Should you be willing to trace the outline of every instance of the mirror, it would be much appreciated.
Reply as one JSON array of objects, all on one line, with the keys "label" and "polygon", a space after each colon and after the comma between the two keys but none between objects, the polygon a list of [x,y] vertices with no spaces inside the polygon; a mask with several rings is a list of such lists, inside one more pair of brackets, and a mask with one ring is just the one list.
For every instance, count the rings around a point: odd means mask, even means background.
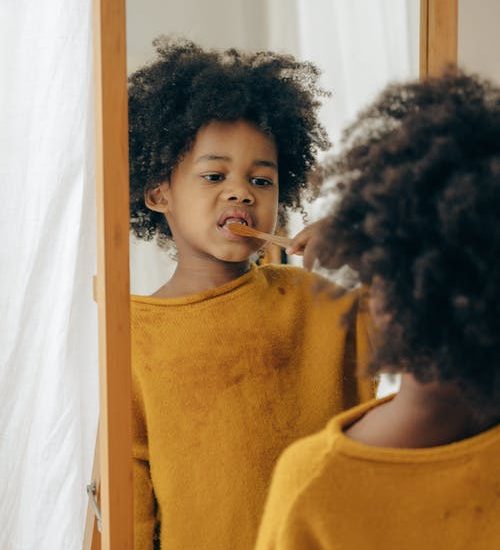
[{"label": "mirror", "polygon": [[[141,332],[147,323],[155,323],[155,334],[133,335],[132,361],[139,362],[151,374],[134,382],[141,387],[134,404],[142,410],[142,433],[133,450],[142,478],[136,497],[136,548],[153,548],[153,538],[172,548],[250,548],[259,522],[265,489],[277,457],[290,442],[323,426],[332,411],[325,413],[330,396],[323,396],[324,373],[313,378],[301,370],[289,375],[267,365],[279,353],[301,357],[305,349],[318,349],[332,336],[324,326],[314,333],[294,329],[284,335],[279,325],[290,311],[286,286],[278,286],[274,301],[249,302],[248,315],[241,319],[233,301],[212,317],[203,320],[207,309],[185,295],[167,303],[149,296],[161,288],[176,270],[175,259],[154,241],[131,240],[131,291],[142,297],[132,307],[132,331]],[[291,54],[298,59],[312,62],[322,70],[321,86],[333,94],[324,98],[319,118],[337,148],[341,130],[390,81],[418,77],[419,3],[411,0],[397,2],[353,0],[316,1],[262,0],[251,2],[243,0],[186,0],[181,4],[171,1],[131,0],[127,1],[127,53],[129,74],[154,58],[152,42],[157,36],[174,34],[194,41],[204,48],[236,48],[248,51],[269,50]],[[301,213],[291,211],[285,233],[293,236],[305,226]],[[325,214],[325,198],[305,205],[311,222]],[[204,297],[209,301],[235,290],[231,282]],[[300,267],[301,257],[280,255],[277,259]],[[165,305],[175,305],[177,317],[163,318]],[[309,414],[300,408],[305,400],[318,401]],[[259,392],[248,381],[250,372],[261,387]],[[237,342],[231,335],[235,326],[242,326]],[[274,146],[264,141],[264,157]],[[345,334],[345,360],[350,335]],[[175,341],[162,348],[175,332]],[[263,330],[266,344],[259,345]],[[360,394],[345,402],[352,405]],[[334,383],[342,385],[342,376]]]}]

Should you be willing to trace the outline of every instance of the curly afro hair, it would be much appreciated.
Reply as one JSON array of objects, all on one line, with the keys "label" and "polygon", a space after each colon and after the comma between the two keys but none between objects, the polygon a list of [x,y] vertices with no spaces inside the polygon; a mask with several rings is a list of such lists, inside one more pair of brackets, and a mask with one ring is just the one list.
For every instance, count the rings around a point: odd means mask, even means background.
[{"label": "curly afro hair", "polygon": [[320,256],[323,265],[336,266],[353,259],[359,266],[361,281],[381,288],[382,309],[389,321],[371,371],[388,370],[411,373],[422,382],[434,380],[456,382],[479,413],[500,415],[500,299],[500,91],[487,81],[450,68],[443,77],[414,83],[389,86],[343,135],[344,151],[326,167],[325,174],[334,177],[341,197],[326,226]]},{"label": "curly afro hair", "polygon": [[133,73],[129,79],[129,134],[131,207],[131,229],[138,238],[150,240],[156,235],[160,244],[168,243],[171,233],[163,215],[149,210],[144,203],[145,191],[167,181],[172,171],[191,147],[200,128],[212,121],[234,121],[242,119],[252,123],[267,135],[272,135],[277,145],[280,182],[279,201],[283,207],[301,208],[302,191],[306,189],[307,175],[314,166],[318,150],[326,150],[330,145],[326,133],[316,117],[321,96],[329,95],[318,86],[319,70],[311,63],[298,61],[291,56],[269,52],[243,53],[235,49],[224,51],[206,51],[190,41],[176,40],[161,37],[154,42],[157,54],[157,60]]}]

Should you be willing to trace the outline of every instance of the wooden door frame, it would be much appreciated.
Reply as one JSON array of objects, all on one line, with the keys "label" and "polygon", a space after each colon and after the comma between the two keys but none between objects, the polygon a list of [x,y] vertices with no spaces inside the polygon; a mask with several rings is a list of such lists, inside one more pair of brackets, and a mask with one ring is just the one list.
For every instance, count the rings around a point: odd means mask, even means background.
[{"label": "wooden door frame", "polygon": [[[96,284],[96,296],[99,316],[100,425],[93,479],[99,489],[102,532],[97,532],[93,510],[89,507],[84,544],[84,550],[133,550],[133,499],[131,407],[129,250],[128,120],[127,106],[125,0],[93,0],[94,20],[95,106],[96,124],[96,174],[98,238],[98,270]],[[458,0],[421,0],[420,43],[420,77],[438,75],[448,63],[457,63]]]}]

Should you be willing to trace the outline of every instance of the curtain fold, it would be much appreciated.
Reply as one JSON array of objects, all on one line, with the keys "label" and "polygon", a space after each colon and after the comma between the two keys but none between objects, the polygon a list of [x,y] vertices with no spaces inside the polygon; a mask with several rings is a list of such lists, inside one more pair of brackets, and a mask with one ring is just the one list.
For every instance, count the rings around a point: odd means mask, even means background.
[{"label": "curtain fold", "polygon": [[287,50],[302,59],[311,60],[323,70],[322,82],[325,88],[333,92],[333,97],[326,101],[322,111],[322,119],[333,141],[337,142],[343,127],[353,120],[359,109],[371,101],[378,92],[390,81],[418,78],[419,2],[411,0],[317,0],[313,3],[307,0],[269,0],[269,27],[276,30],[268,33],[270,49]]},{"label": "curtain fold", "polygon": [[81,550],[86,503],[85,486],[91,474],[98,414],[97,311],[92,299],[92,282],[96,261],[92,85],[91,0],[46,0],[42,2],[11,0],[0,5],[0,69],[3,76],[0,91],[0,231],[4,239],[0,251],[0,483],[0,549],[5,550]]}]

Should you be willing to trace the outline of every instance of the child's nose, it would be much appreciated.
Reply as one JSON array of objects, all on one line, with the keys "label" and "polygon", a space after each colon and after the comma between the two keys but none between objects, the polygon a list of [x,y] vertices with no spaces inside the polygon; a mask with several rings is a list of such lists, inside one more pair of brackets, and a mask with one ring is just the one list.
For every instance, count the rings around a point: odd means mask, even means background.
[{"label": "child's nose", "polygon": [[223,193],[223,199],[230,202],[245,204],[253,204],[255,201],[254,197],[250,190],[248,186],[243,183],[229,186]]}]

